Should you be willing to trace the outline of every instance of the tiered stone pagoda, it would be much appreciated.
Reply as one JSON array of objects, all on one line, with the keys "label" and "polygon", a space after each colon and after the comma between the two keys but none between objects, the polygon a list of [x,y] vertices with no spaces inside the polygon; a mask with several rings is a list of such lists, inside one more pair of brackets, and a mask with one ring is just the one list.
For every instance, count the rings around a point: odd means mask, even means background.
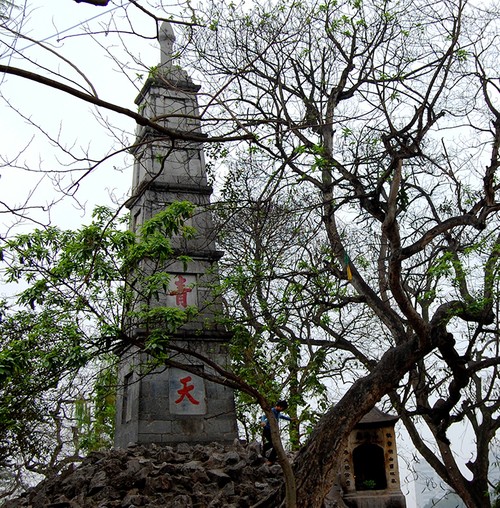
[{"label": "tiered stone pagoda", "polygon": [[[138,128],[134,154],[135,160],[132,189],[132,196],[127,203],[131,217],[131,229],[136,232],[140,225],[173,202],[190,201],[196,205],[197,211],[188,223],[196,229],[196,236],[190,240],[175,236],[171,242],[177,254],[186,254],[190,259],[186,266],[175,259],[160,268],[170,274],[170,286],[153,305],[169,306],[184,309],[194,305],[198,310],[198,315],[171,336],[175,344],[205,356],[222,367],[228,364],[227,348],[228,334],[216,324],[215,315],[221,311],[220,301],[214,300],[209,286],[217,279],[217,262],[222,254],[216,250],[212,218],[207,208],[212,190],[207,182],[197,99],[199,88],[181,68],[173,64],[174,33],[169,23],[163,23],[160,32],[161,61],[156,73],[148,78],[136,101],[139,109],[145,117],[153,119],[170,130],[190,136],[194,133],[198,139],[188,140],[186,136],[166,136],[146,127]],[[115,441],[115,447],[124,447],[131,443],[143,444],[154,443],[174,444],[179,442],[198,443],[218,442],[223,443],[233,442],[237,434],[233,391],[223,386],[209,381],[181,367],[189,366],[199,368],[202,372],[211,373],[203,362],[188,354],[177,355],[175,360],[181,364],[179,368],[164,367],[144,376],[142,367],[149,358],[140,350],[128,350],[123,354],[119,376]],[[138,327],[132,329],[131,336],[144,341],[146,332]],[[151,260],[150,269],[154,274],[155,260]]]}]

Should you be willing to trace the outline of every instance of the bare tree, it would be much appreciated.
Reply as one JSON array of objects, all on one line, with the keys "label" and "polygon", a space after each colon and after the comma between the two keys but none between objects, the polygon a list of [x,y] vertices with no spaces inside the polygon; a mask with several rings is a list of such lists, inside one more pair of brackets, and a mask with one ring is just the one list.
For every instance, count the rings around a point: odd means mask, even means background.
[{"label": "bare tree", "polygon": [[[498,258],[496,229],[498,209],[496,177],[499,144],[498,73],[492,65],[498,50],[496,13],[487,7],[478,10],[466,2],[424,2],[392,4],[381,2],[316,2],[296,4],[257,5],[252,9],[212,5],[205,15],[211,27],[195,36],[196,58],[201,61],[212,100],[225,112],[215,124],[227,129],[224,119],[254,136],[240,170],[241,181],[245,180],[245,168],[256,154],[266,161],[250,204],[235,190],[229,212],[247,228],[245,248],[232,237],[234,258],[247,268],[233,281],[241,310],[235,313],[256,332],[256,348],[264,330],[269,341],[279,337],[287,339],[290,353],[296,340],[306,349],[323,346],[352,367],[353,383],[338,402],[326,411],[294,463],[297,485],[297,506],[320,506],[337,473],[342,448],[355,423],[378,401],[389,396],[413,437],[416,446],[468,506],[488,506],[488,448],[498,429],[498,342],[496,314]],[[261,228],[257,231],[247,217],[253,205],[261,207],[251,216],[273,227],[271,207],[286,207],[285,197],[272,191],[288,187],[311,211],[311,219],[286,250],[288,265],[271,258],[282,250],[282,242],[261,243],[267,239]],[[454,423],[468,420],[477,434],[475,458],[467,464],[473,480],[460,473],[448,430]],[[291,289],[307,314],[311,333],[305,330],[306,313],[289,320]],[[423,442],[418,427],[425,423],[436,440],[432,448]],[[294,203],[296,219],[304,211]],[[292,253],[301,253],[294,264]],[[360,318],[366,325],[355,327]]]},{"label": "bare tree", "polygon": [[80,3],[86,3],[91,4],[97,6],[107,6],[109,2],[109,0],[74,0],[75,2]]}]

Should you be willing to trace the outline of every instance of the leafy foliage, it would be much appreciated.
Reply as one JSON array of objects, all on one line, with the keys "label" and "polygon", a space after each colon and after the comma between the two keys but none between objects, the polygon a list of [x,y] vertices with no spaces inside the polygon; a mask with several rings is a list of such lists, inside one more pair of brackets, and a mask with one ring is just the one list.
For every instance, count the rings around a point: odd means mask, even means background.
[{"label": "leafy foliage", "polygon": [[[116,217],[112,210],[102,207],[96,209],[91,223],[75,231],[63,230],[53,227],[33,231],[8,240],[1,250],[4,280],[21,288],[16,300],[2,301],[0,328],[0,463],[5,467],[25,457],[37,457],[42,465],[43,457],[54,455],[54,460],[45,467],[56,468],[58,453],[86,451],[109,445],[113,427],[116,352],[128,346],[128,331],[131,326],[141,326],[151,331],[148,342],[142,346],[159,361],[167,356],[168,338],[194,311],[158,306],[150,308],[147,301],[160,298],[168,289],[169,274],[159,268],[152,277],[146,266],[152,260],[164,270],[168,270],[168,262],[175,258],[169,239],[173,235],[193,235],[193,229],[183,224],[192,214],[193,206],[185,201],[172,205],[144,224],[137,236],[123,227],[129,219]],[[62,428],[59,435],[52,429],[64,419],[75,419],[76,439]],[[42,467],[37,467],[38,472],[44,472]]]},{"label": "leafy foliage", "polygon": [[91,451],[98,450],[109,449],[112,445],[112,439],[114,431],[115,413],[115,392],[117,384],[116,370],[113,358],[110,358],[109,367],[104,367],[97,369],[96,378],[93,384],[93,389],[90,400],[83,397],[76,399],[74,405],[75,419],[79,430],[77,447],[87,453]]}]

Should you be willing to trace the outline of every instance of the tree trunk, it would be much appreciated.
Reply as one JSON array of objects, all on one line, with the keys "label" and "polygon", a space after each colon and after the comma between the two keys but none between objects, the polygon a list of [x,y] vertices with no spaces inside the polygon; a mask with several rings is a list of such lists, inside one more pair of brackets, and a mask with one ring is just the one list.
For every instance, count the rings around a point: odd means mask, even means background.
[{"label": "tree trunk", "polygon": [[355,382],[341,400],[322,417],[305,445],[298,454],[294,463],[294,467],[297,489],[297,508],[321,508],[325,497],[332,487],[337,477],[341,458],[349,435],[360,419],[385,395],[395,388],[400,380],[408,371],[412,364],[423,355],[427,353],[417,347],[416,338],[386,352],[371,374]]},{"label": "tree trunk", "polygon": [[271,428],[271,434],[274,447],[277,453],[278,460],[283,472],[285,483],[285,501],[284,505],[287,508],[296,508],[297,495],[295,478],[293,470],[282,444],[279,428],[279,423],[272,414],[268,416]]}]

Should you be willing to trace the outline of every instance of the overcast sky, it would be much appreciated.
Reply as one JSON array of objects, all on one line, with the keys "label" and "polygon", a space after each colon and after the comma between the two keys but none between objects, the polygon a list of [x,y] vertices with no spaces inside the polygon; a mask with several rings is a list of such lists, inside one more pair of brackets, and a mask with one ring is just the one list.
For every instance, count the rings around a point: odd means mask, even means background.
[{"label": "overcast sky", "polygon": [[[0,201],[13,208],[27,202],[31,205],[47,205],[58,197],[53,180],[61,178],[60,185],[66,189],[70,182],[90,168],[88,162],[84,161],[86,151],[94,159],[98,160],[110,151],[133,141],[135,125],[133,120],[104,110],[99,111],[104,117],[97,121],[95,108],[59,91],[15,76],[6,76],[1,79],[0,126],[0,152],[3,162],[0,172]],[[115,35],[97,35],[97,43],[84,33],[87,26],[99,32],[112,15],[119,23],[124,18],[122,9],[96,7],[67,0],[52,2],[37,0],[31,2],[28,17],[23,27],[23,32],[34,39],[44,41],[45,45],[76,65],[94,86],[100,98],[135,110],[134,100],[142,83],[132,70],[127,78],[117,63],[105,52],[107,48],[141,73],[145,70],[122,51],[123,43]],[[75,196],[89,214],[95,204],[111,204],[110,194],[120,201],[127,193],[132,178],[129,158],[119,155],[95,170],[91,176],[85,178]],[[57,78],[36,66],[42,65],[74,82],[65,82],[76,88],[80,83],[89,88],[80,74],[63,60],[27,41],[17,40],[15,49],[20,55],[9,56],[4,44],[0,49],[1,63]],[[147,67],[157,64],[159,60],[159,46],[153,42],[128,37],[125,41],[133,55]],[[84,213],[74,200],[65,200],[65,204],[55,207],[50,217],[51,223],[66,227],[73,227],[81,221]],[[146,18],[134,12],[141,30],[153,35],[154,25]],[[0,218],[2,236],[13,218],[2,205]],[[79,163],[53,145],[56,140],[83,159]],[[110,121],[115,127],[114,132],[121,139],[113,139],[99,123]],[[46,214],[29,212],[45,223],[49,220]],[[27,118],[47,132],[52,141],[29,122]],[[77,173],[69,174],[69,168],[78,169]],[[17,108],[25,118],[11,108]],[[25,166],[32,171],[18,169]]]}]

